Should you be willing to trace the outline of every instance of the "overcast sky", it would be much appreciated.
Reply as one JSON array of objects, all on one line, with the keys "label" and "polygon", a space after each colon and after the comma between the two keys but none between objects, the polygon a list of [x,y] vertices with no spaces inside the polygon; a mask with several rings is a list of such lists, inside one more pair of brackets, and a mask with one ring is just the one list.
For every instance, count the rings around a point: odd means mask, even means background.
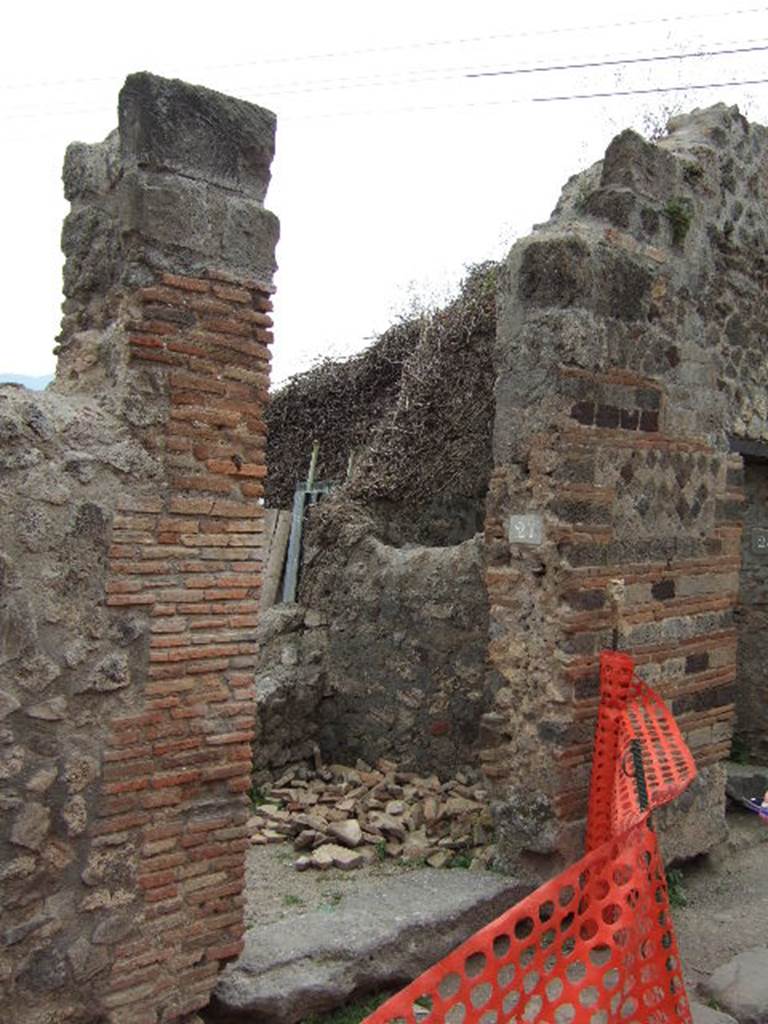
[{"label": "overcast sky", "polygon": [[[69,140],[100,141],[116,124],[116,96],[127,73],[143,69],[211,87],[270,107],[278,116],[277,154],[267,204],[282,220],[276,304],[275,380],[283,379],[323,356],[354,353],[411,306],[440,299],[455,288],[467,264],[499,257],[536,222],[548,219],[565,179],[600,158],[611,137],[627,125],[640,129],[663,118],[664,110],[736,102],[751,119],[768,123],[768,74],[768,7],[722,0],[645,0],[644,4],[426,0],[314,0],[206,4],[136,0],[110,5],[73,0],[66,4],[8,5],[0,48],[2,281],[5,292],[0,371],[36,375],[53,372],[52,344],[58,329],[61,275],[60,224],[67,211],[60,184],[61,162]],[[556,101],[550,98],[751,80],[753,85]],[[741,51],[703,57],[683,55],[724,50]],[[574,64],[600,65],[559,70],[540,70]]]}]

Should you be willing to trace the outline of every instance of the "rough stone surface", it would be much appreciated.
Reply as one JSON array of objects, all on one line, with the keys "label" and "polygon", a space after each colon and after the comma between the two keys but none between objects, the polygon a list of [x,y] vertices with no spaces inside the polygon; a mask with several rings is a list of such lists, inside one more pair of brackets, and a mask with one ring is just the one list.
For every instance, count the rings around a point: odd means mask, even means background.
[{"label": "rough stone surface", "polygon": [[727,762],[727,791],[738,799],[749,800],[755,798],[762,800],[768,790],[768,766],[757,764],[740,764],[733,762]]},{"label": "rough stone surface", "polygon": [[272,772],[297,761],[310,761],[317,746],[319,708],[323,697],[325,676],[323,670],[328,640],[326,617],[321,618],[325,628],[309,627],[306,620],[306,611],[301,605],[277,605],[262,614],[256,633],[259,649],[259,659],[256,678],[257,720],[257,743],[254,750],[254,778],[257,784],[269,780]]},{"label": "rough stone surface", "polygon": [[762,946],[744,951],[717,969],[701,987],[705,994],[715,1000],[722,1009],[737,1019],[740,1024],[764,1024],[768,1019],[768,947]]},{"label": "rough stone surface", "polygon": [[119,133],[123,162],[161,172],[173,171],[182,176],[250,195],[259,201],[264,199],[270,179],[270,166],[274,155],[275,115],[260,107],[204,88],[141,73],[128,76],[121,94]]},{"label": "rough stone surface", "polygon": [[483,579],[483,554],[480,538],[445,547],[393,547],[348,526],[333,545],[324,546],[325,531],[335,531],[335,512],[331,507],[307,539],[307,571],[301,589],[306,606],[322,606],[329,620],[322,692],[317,715],[319,744],[326,758],[344,763],[381,756],[394,758],[402,768],[449,777],[462,769],[476,771],[481,719],[491,706],[495,680],[488,676],[487,653],[488,612]]},{"label": "rough stone surface", "polygon": [[[509,865],[541,878],[579,855],[588,785],[600,650],[611,645],[613,621],[607,590],[611,578],[624,578],[626,586],[618,643],[637,657],[639,673],[669,701],[701,769],[713,766],[728,754],[734,722],[737,636],[734,613],[738,599],[744,495],[743,462],[733,445],[768,438],[767,367],[759,339],[766,316],[765,253],[768,225],[764,195],[768,132],[721,105],[671,120],[667,136],[653,144],[628,131],[613,140],[603,161],[569,181],[550,220],[514,246],[499,276],[493,471],[487,504],[485,551],[491,616],[489,654],[503,682],[496,692],[488,745],[481,755],[497,800],[500,837]],[[691,826],[669,832],[682,857],[710,848],[723,831],[722,774],[712,773],[689,795]],[[510,516],[541,516],[541,543],[520,543],[510,531]]]},{"label": "rough stone surface", "polygon": [[713,848],[727,838],[728,829],[725,819],[725,769],[722,763],[701,768],[691,785],[678,799],[662,808],[654,814],[654,825],[659,835],[661,850],[666,864],[685,861]]},{"label": "rough stone surface", "polygon": [[728,1014],[709,1006],[695,1000],[690,1000],[690,1007],[694,1024],[735,1024],[735,1018]]},{"label": "rough stone surface", "polygon": [[334,505],[306,541],[302,605],[278,605],[266,612],[259,628],[260,652],[257,691],[261,745],[255,756],[255,768],[267,771],[311,755],[317,743],[326,761],[353,763],[358,758],[392,757],[404,770],[435,771],[445,780],[461,770],[477,771],[477,756],[482,716],[490,709],[494,685],[487,663],[487,618],[481,538],[443,547],[398,547],[381,542],[367,532],[371,522],[353,518],[338,535],[335,516],[347,514]]},{"label": "rough stone surface", "polygon": [[310,1014],[329,1009],[359,993],[403,985],[530,891],[513,880],[480,872],[450,872],[427,869],[388,880],[378,893],[349,898],[331,919],[323,912],[309,913],[270,925],[252,928],[247,934],[245,950],[239,961],[224,972],[217,985],[210,1009],[212,1019],[248,1021],[252,1024],[295,1024]]},{"label": "rough stone surface", "polygon": [[355,847],[359,845],[362,840],[362,831],[357,821],[350,820],[348,821],[330,822],[328,828],[329,834],[335,838],[343,845],[349,847]]}]

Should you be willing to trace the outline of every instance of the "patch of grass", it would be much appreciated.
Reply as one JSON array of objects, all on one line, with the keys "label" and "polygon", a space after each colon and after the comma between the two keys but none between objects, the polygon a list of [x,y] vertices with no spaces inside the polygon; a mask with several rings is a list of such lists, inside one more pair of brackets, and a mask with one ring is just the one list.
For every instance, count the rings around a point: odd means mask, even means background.
[{"label": "patch of grass", "polygon": [[268,803],[268,799],[263,792],[262,788],[260,786],[252,785],[249,794],[252,805],[255,807]]},{"label": "patch of grass", "polygon": [[381,993],[348,1004],[326,1014],[318,1015],[313,1015],[303,1020],[301,1024],[360,1024],[366,1017],[372,1013],[389,997],[390,993]]},{"label": "patch of grass", "polygon": [[679,869],[670,869],[667,873],[667,882],[669,902],[672,907],[685,907],[688,901],[684,885],[685,880],[683,872]]},{"label": "patch of grass", "polygon": [[747,745],[743,738],[737,735],[733,735],[729,758],[730,760],[738,764],[747,764],[749,760],[749,753]]},{"label": "patch of grass", "polygon": [[378,861],[383,863],[387,857],[386,844],[386,840],[382,839],[376,843],[375,850]]},{"label": "patch of grass", "polygon": [[255,808],[265,804],[273,804],[279,808],[282,807],[283,801],[278,798],[272,797],[260,786],[253,783],[249,792],[250,801]]},{"label": "patch of grass", "polygon": [[297,907],[306,905],[301,897],[291,893],[283,895],[283,904],[287,907]]},{"label": "patch of grass", "polygon": [[454,869],[467,869],[471,866],[472,860],[472,855],[467,852],[457,852],[449,862],[448,867]]},{"label": "patch of grass", "polygon": [[692,220],[692,210],[690,201],[682,197],[674,197],[667,202],[663,213],[671,225],[673,245],[682,246],[690,227]]},{"label": "patch of grass", "polygon": [[344,895],[341,891],[335,890],[331,891],[323,892],[324,901],[320,908],[321,911],[328,912],[332,912],[339,904],[342,900]]},{"label": "patch of grass", "polygon": [[707,1000],[706,1005],[710,1008],[714,1010],[719,1012],[723,1012],[723,1008],[715,998],[711,997]]},{"label": "patch of grass", "polygon": [[591,182],[584,173],[579,176],[576,188],[576,193],[574,201],[574,205],[577,211],[582,212],[585,210],[588,200],[595,190]]},{"label": "patch of grass", "polygon": [[687,162],[684,166],[683,174],[685,179],[688,184],[693,185],[700,180],[704,173],[703,168],[698,164],[691,162]]}]

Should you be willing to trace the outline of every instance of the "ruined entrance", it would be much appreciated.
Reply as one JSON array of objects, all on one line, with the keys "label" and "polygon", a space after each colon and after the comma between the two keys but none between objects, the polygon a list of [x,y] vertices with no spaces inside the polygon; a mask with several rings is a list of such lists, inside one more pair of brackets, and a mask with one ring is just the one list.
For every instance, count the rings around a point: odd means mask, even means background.
[{"label": "ruined entrance", "polygon": [[751,444],[743,450],[745,503],[738,605],[736,615],[738,645],[736,687],[736,721],[734,741],[734,755],[751,761],[768,762],[768,508],[768,445]]}]

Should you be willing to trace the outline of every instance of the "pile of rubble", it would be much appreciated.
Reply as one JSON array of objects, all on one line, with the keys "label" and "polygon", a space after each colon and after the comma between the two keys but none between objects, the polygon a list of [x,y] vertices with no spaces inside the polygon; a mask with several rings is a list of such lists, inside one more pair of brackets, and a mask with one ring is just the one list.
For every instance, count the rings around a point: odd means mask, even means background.
[{"label": "pile of rubble", "polygon": [[254,795],[259,801],[250,820],[252,843],[258,845],[291,841],[299,855],[294,863],[297,869],[338,867],[346,870],[389,858],[437,867],[489,867],[494,857],[492,820],[486,791],[460,772],[455,779],[443,783],[434,775],[426,777],[400,770],[396,764],[381,758],[374,767],[358,759],[355,768],[336,764],[325,767],[316,760],[314,770],[303,765],[290,768]]}]

